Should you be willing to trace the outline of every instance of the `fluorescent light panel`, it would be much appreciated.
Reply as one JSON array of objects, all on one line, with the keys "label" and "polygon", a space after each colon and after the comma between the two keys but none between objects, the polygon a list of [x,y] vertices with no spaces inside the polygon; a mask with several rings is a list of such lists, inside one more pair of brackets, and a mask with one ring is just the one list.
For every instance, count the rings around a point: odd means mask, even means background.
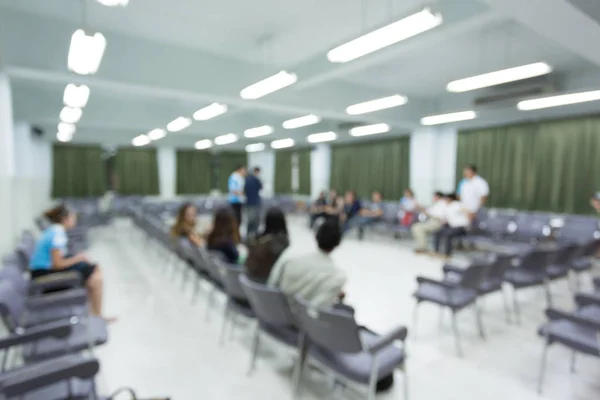
[{"label": "fluorescent light panel", "polygon": [[330,62],[344,63],[358,58],[386,47],[419,34],[434,28],[442,23],[444,18],[439,14],[434,14],[428,7],[421,11],[398,21],[366,34],[333,49],[326,54]]},{"label": "fluorescent light panel", "polygon": [[59,140],[61,142],[68,142],[72,140],[72,134],[65,133],[61,132],[57,132],[57,136],[56,134],[57,140]]},{"label": "fluorescent light panel", "polygon": [[93,35],[87,35],[83,29],[78,29],[72,36],[68,56],[68,69],[80,75],[88,75],[96,73],[100,65],[106,46],[106,40],[100,32]]},{"label": "fluorescent light panel", "polygon": [[150,143],[151,141],[149,137],[145,135],[139,135],[132,139],[132,145],[135,146],[144,146]]},{"label": "fluorescent light panel", "polygon": [[70,123],[69,123],[62,122],[58,123],[58,133],[65,135],[70,135],[72,136],[76,131],[76,127],[75,125]]},{"label": "fluorescent light panel", "polygon": [[254,144],[250,144],[245,147],[246,152],[259,152],[264,150],[265,148],[265,144],[263,143],[252,143]]},{"label": "fluorescent light panel", "polygon": [[155,140],[159,140],[166,136],[166,133],[164,129],[160,129],[159,128],[151,130],[147,134],[148,138],[153,141]]},{"label": "fluorescent light panel", "polygon": [[129,1],[130,0],[97,0],[99,3],[105,6],[112,7],[119,6],[124,7],[128,5]]},{"label": "fluorescent light panel", "polygon": [[284,121],[282,125],[284,129],[294,129],[315,124],[320,122],[322,118],[312,114],[304,116]]},{"label": "fluorescent light panel", "polygon": [[468,111],[458,112],[436,115],[432,116],[428,116],[421,119],[421,125],[435,125],[455,122],[475,119],[477,115],[475,111]]},{"label": "fluorescent light panel", "polygon": [[272,126],[266,125],[248,129],[244,131],[244,136],[248,138],[254,138],[271,134],[274,130]]},{"label": "fluorescent light panel", "polygon": [[458,93],[465,92],[478,89],[502,84],[549,74],[552,70],[551,66],[544,62],[530,64],[521,66],[497,71],[475,76],[450,82],[447,86],[447,90],[451,92]]},{"label": "fluorescent light panel", "polygon": [[63,101],[65,105],[76,108],[83,108],[86,106],[89,99],[90,91],[89,87],[86,85],[82,85],[68,84],[65,88],[63,97]]},{"label": "fluorescent light panel", "polygon": [[187,128],[191,125],[192,122],[190,118],[182,117],[181,116],[167,124],[167,130],[170,132],[178,132],[183,130]]},{"label": "fluorescent light panel", "polygon": [[312,143],[316,143],[332,141],[337,139],[337,134],[332,131],[328,131],[330,132],[325,132],[312,134],[308,135],[307,138],[308,142]]},{"label": "fluorescent light panel", "polygon": [[233,133],[223,135],[219,136],[214,139],[214,143],[217,145],[224,145],[233,143],[237,141],[238,141],[238,139],[237,135]]},{"label": "fluorescent light panel", "polygon": [[389,132],[390,128],[388,124],[382,123],[377,124],[361,126],[350,129],[350,135],[355,137],[371,135]]},{"label": "fluorescent light panel", "polygon": [[61,110],[60,115],[60,120],[63,122],[74,124],[78,122],[81,119],[82,115],[82,110],[79,108],[75,108],[66,106]]},{"label": "fluorescent light panel", "polygon": [[356,104],[349,106],[346,110],[348,114],[353,115],[358,115],[372,112],[380,110],[399,106],[403,105],[407,103],[407,98],[403,96],[397,94],[392,96],[387,97]]},{"label": "fluorescent light panel", "polygon": [[195,143],[195,148],[199,150],[207,149],[211,147],[212,147],[212,141],[208,139],[202,139],[204,140],[200,140]]},{"label": "fluorescent light panel", "polygon": [[294,146],[294,140],[290,138],[285,138],[287,139],[274,140],[276,141],[271,142],[271,148],[275,149],[279,149],[286,148]]},{"label": "fluorescent light panel", "polygon": [[522,111],[526,111],[567,105],[600,100],[600,90],[583,92],[561,95],[538,98],[538,99],[525,100],[518,103],[517,108]]},{"label": "fluorescent light panel", "polygon": [[245,88],[240,92],[240,96],[244,99],[250,100],[259,98],[284,88],[293,84],[297,81],[297,77],[295,74],[284,71],[280,71],[280,72]]},{"label": "fluorescent light panel", "polygon": [[208,106],[198,110],[193,114],[193,118],[198,121],[205,121],[214,118],[227,112],[228,110],[228,106],[223,104],[213,103]]}]

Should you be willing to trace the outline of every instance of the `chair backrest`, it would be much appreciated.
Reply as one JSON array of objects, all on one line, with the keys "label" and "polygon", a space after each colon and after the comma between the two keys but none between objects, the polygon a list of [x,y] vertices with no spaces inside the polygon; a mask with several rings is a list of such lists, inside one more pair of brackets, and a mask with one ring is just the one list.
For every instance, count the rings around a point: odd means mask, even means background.
[{"label": "chair backrest", "polygon": [[579,257],[591,257],[596,255],[596,254],[600,249],[600,239],[595,238],[584,245],[582,247],[581,253],[576,254]]},{"label": "chair backrest", "polygon": [[226,292],[228,296],[236,300],[247,300],[247,296],[240,282],[240,277],[244,272],[242,267],[233,265],[223,264],[222,266],[223,276],[222,281]]},{"label": "chair backrest", "polygon": [[24,277],[23,272],[18,266],[14,265],[5,265],[0,271],[0,282],[5,280],[10,282],[13,284],[13,288],[20,293],[28,293],[30,285],[30,281]]},{"label": "chair backrest", "polygon": [[352,314],[341,310],[337,310],[330,308],[314,308],[302,299],[297,298],[292,304],[292,308],[297,319],[298,326],[302,332],[306,334],[310,341],[325,349],[333,352],[356,353],[363,351],[363,345],[359,335],[359,329]]},{"label": "chair backrest", "polygon": [[286,327],[292,326],[296,323],[285,294],[278,289],[252,281],[244,274],[240,274],[238,277],[243,290],[258,320],[271,326]]},{"label": "chair backrest", "polygon": [[524,238],[537,239],[549,236],[551,232],[550,224],[551,216],[550,214],[538,214],[521,212],[516,214],[514,221],[514,229],[512,233],[517,236]]},{"label": "chair backrest", "polygon": [[476,291],[478,290],[483,280],[487,275],[489,270],[489,264],[481,264],[477,263],[467,267],[462,275],[459,285],[464,288],[470,289]]},{"label": "chair backrest", "polygon": [[8,280],[0,280],[0,316],[9,330],[13,333],[18,328],[21,317],[25,309],[25,294],[17,291],[14,286],[13,283]]},{"label": "chair backrest", "polygon": [[555,258],[557,254],[557,251],[551,251],[545,250],[535,249],[526,253],[518,259],[518,267],[531,271],[545,274],[546,268]]},{"label": "chair backrest", "polygon": [[493,213],[489,211],[486,219],[477,221],[477,228],[481,231],[489,235],[495,236],[502,235],[508,232],[508,228],[509,224],[514,220],[514,216],[509,214],[503,214]]},{"label": "chair backrest", "polygon": [[513,261],[515,257],[513,255],[503,254],[497,254],[494,261],[489,267],[488,274],[487,278],[492,279],[499,279],[503,281],[506,271],[513,267]]},{"label": "chair backrest", "polygon": [[594,217],[580,216],[565,216],[563,222],[556,235],[560,241],[565,242],[586,243],[590,240],[599,238],[599,232],[598,219]]}]

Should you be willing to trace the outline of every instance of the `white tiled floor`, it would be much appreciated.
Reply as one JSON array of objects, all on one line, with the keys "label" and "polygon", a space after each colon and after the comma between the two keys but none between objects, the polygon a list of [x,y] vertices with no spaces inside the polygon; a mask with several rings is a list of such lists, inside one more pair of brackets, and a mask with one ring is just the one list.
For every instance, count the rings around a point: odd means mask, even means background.
[{"label": "white tiled floor", "polygon": [[[441,327],[439,309],[425,305],[420,308],[417,338],[412,327],[413,292],[417,275],[439,277],[442,262],[411,253],[409,242],[394,241],[388,238],[369,238],[362,243],[350,236],[334,254],[336,261],[348,272],[347,302],[355,307],[359,322],[378,332],[384,332],[400,324],[408,324],[410,331],[408,368],[411,399],[424,400],[535,400],[597,400],[600,396],[600,361],[580,355],[577,374],[569,374],[569,353],[558,346],[550,350],[544,395],[538,397],[535,388],[543,341],[535,333],[543,317],[544,299],[537,289],[522,293],[524,323],[519,326],[505,322],[501,299],[495,294],[485,301],[484,322],[488,336],[487,341],[481,340],[476,333],[473,313],[467,309],[459,316],[459,327],[463,334],[464,359],[456,356],[447,313]],[[223,299],[219,298],[207,322],[205,318],[206,291],[202,292],[194,305],[191,301],[191,275],[182,290],[183,274],[167,272],[152,248],[142,249],[139,240],[132,239],[126,224],[119,220],[117,225],[95,233],[90,255],[101,263],[105,273],[107,313],[121,318],[110,329],[110,342],[97,351],[102,367],[99,387],[111,391],[121,386],[134,386],[142,397],[168,395],[174,400],[217,399],[290,399],[292,354],[274,344],[268,345],[259,360],[256,372],[248,378],[250,322],[237,329],[233,338],[223,348],[218,345]],[[313,372],[306,380],[302,399],[333,398],[360,398],[350,392],[332,394],[326,380]],[[315,243],[304,223],[291,222],[292,247],[300,252],[312,249]],[[571,298],[563,281],[552,284],[558,303],[571,308]],[[402,399],[401,378],[398,374],[396,387],[381,399]]]}]

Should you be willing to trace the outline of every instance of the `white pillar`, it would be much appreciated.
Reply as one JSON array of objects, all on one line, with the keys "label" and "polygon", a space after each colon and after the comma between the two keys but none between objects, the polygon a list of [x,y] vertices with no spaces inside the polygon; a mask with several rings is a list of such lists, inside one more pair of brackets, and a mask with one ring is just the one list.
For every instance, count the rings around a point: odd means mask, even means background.
[{"label": "white pillar", "polygon": [[14,146],[13,123],[12,100],[10,82],[8,76],[0,69],[0,217],[3,227],[0,231],[0,256],[4,255],[10,250],[14,243],[15,235],[15,228],[13,215],[14,193],[13,187],[15,166],[14,162]]},{"label": "white pillar", "polygon": [[159,175],[159,184],[160,196],[163,198],[174,198],[176,194],[176,152],[174,147],[157,147],[157,160]]},{"label": "white pillar", "polygon": [[330,145],[324,144],[320,144],[315,146],[311,153],[311,198],[316,198],[321,191],[330,189],[331,156],[331,149]]},{"label": "white pillar", "polygon": [[260,175],[263,185],[262,197],[272,197],[274,193],[275,160],[275,152],[271,150],[267,150],[265,151],[248,153],[248,166],[247,166],[249,173],[254,167],[258,167],[262,170]]}]

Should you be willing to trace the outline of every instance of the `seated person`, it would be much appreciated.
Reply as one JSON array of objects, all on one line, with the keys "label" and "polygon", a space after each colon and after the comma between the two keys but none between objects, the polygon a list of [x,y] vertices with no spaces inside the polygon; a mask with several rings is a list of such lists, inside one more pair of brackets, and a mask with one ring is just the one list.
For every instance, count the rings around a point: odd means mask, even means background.
[{"label": "seated person", "polygon": [[428,208],[423,210],[428,219],[422,222],[417,222],[412,225],[411,228],[412,233],[417,245],[415,249],[415,253],[423,253],[427,252],[427,235],[428,235],[440,229],[445,222],[447,202],[443,193],[436,191],[433,196],[433,204]]},{"label": "seated person", "polygon": [[204,246],[204,241],[198,234],[196,230],[197,216],[197,209],[193,204],[188,202],[183,204],[179,209],[175,223],[171,230],[171,234],[174,239],[181,238],[187,238],[191,242],[197,246]]},{"label": "seated person", "polygon": [[[469,213],[457,199],[456,195],[454,193],[446,195],[446,200],[447,204],[445,218],[446,222],[439,230],[434,233],[434,246],[435,254],[444,258],[450,257],[453,249],[453,240],[458,237],[466,235],[466,228],[470,225]],[[440,249],[442,240],[445,242],[445,252],[442,254]]]},{"label": "seated person", "polygon": [[414,196],[413,192],[410,188],[404,189],[404,194],[400,201],[400,207],[402,214],[400,220],[400,224],[403,226],[410,226],[413,222],[415,216],[418,210],[419,206]]},{"label": "seated person", "polygon": [[213,220],[212,229],[207,238],[207,249],[213,251],[220,253],[224,260],[231,264],[237,264],[239,257],[239,253],[237,246],[240,242],[238,225],[231,209],[227,207],[216,209]]},{"label": "seated person", "polygon": [[314,224],[318,218],[325,217],[327,216],[326,209],[327,204],[327,200],[325,192],[320,192],[319,196],[311,206],[310,211],[310,228],[313,228]]},{"label": "seated person", "polygon": [[594,194],[590,201],[590,205],[594,208],[596,212],[600,214],[600,192],[598,192]]},{"label": "seated person", "polygon": [[361,208],[358,214],[346,222],[344,230],[346,231],[354,227],[358,227],[358,236],[361,241],[364,237],[364,228],[368,225],[378,221],[382,216],[384,212],[381,192],[377,191],[372,193],[372,204],[368,207],[361,207]]},{"label": "seated person", "polygon": [[343,209],[343,200],[339,197],[336,189],[330,189],[328,197],[327,204],[325,208],[325,212],[328,217],[337,219],[338,221]]},{"label": "seated person", "polygon": [[100,267],[88,259],[86,255],[82,253],[72,256],[67,255],[68,236],[66,231],[75,227],[77,220],[76,214],[63,205],[59,205],[43,214],[53,224],[45,230],[36,244],[30,263],[30,272],[32,279],[54,273],[68,271],[75,271],[79,273],[88,292],[90,304],[90,313],[95,316],[101,317],[110,322],[115,318],[105,318],[102,313],[103,291],[103,277]]},{"label": "seated person", "polygon": [[297,296],[307,301],[315,307],[324,307],[336,305],[344,296],[342,289],[346,281],[346,274],[334,264],[330,254],[341,242],[341,233],[339,225],[335,220],[327,220],[317,231],[316,238],[319,250],[304,256],[289,256],[289,249],[283,253],[274,266],[268,280],[268,285],[278,288],[288,296]]},{"label": "seated person", "polygon": [[346,230],[346,226],[348,222],[353,218],[358,215],[362,207],[360,200],[357,199],[355,191],[351,190],[347,190],[344,196],[342,208],[340,214],[340,220],[344,225],[344,231]]},{"label": "seated person", "polygon": [[283,212],[278,207],[272,207],[266,213],[264,229],[262,233],[257,237],[249,242],[249,252],[245,264],[245,270],[248,277],[253,280],[260,283],[266,283],[274,264],[283,252],[289,245],[289,241],[286,221]]}]

